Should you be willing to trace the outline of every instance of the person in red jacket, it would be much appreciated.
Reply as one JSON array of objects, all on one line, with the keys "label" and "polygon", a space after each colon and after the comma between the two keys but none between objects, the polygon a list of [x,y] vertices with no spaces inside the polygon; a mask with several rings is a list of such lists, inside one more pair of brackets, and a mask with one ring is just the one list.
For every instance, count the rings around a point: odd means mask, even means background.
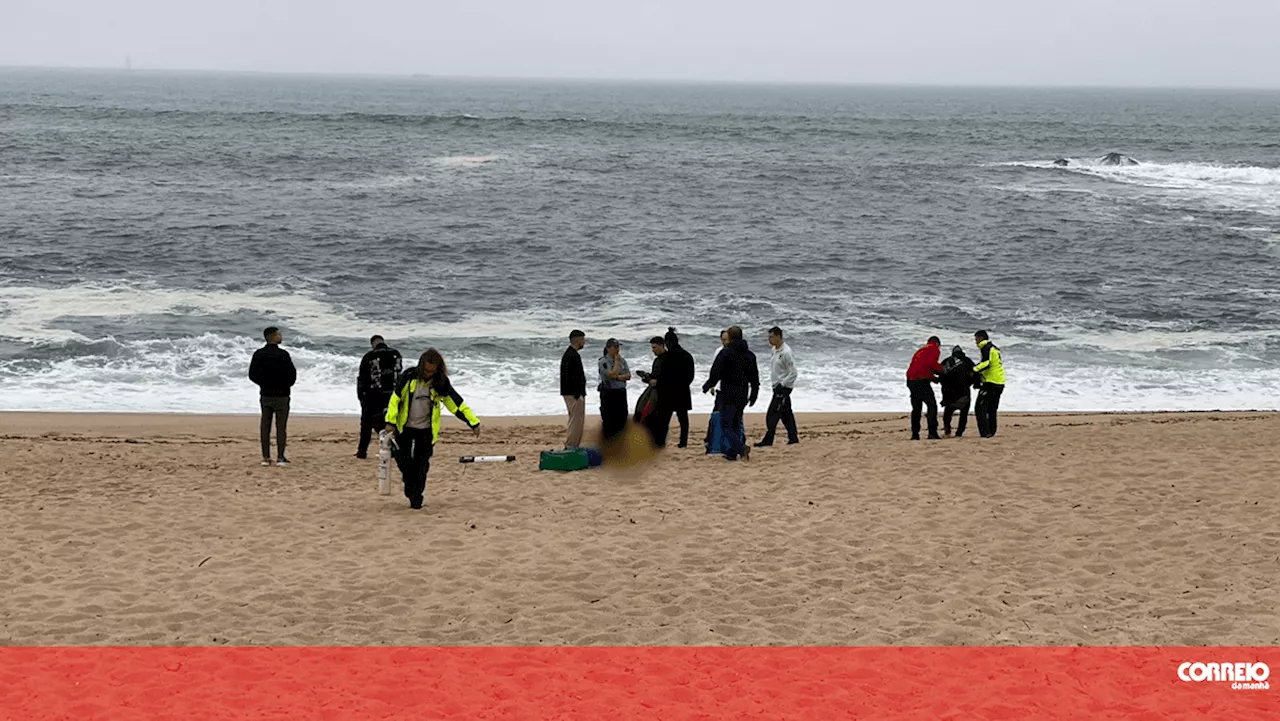
[{"label": "person in red jacket", "polygon": [[940,439],[938,432],[937,403],[932,386],[943,373],[944,369],[940,362],[940,339],[935,336],[929,338],[927,344],[914,353],[906,375],[912,408],[911,422],[912,440],[920,440],[920,434],[922,407],[927,406],[928,439]]}]

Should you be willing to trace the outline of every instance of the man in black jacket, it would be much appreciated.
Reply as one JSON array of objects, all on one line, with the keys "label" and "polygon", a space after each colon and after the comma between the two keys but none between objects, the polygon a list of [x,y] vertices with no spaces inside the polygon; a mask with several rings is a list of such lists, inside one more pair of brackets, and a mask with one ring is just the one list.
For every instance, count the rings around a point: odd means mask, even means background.
[{"label": "man in black jacket", "polygon": [[277,441],[277,466],[288,466],[286,454],[287,430],[291,388],[296,381],[296,370],[288,352],[278,347],[282,341],[282,335],[277,327],[267,327],[263,333],[266,345],[254,352],[249,371],[249,379],[260,387],[260,402],[261,412],[260,435],[263,466],[271,466],[270,435],[273,417],[276,425]]},{"label": "man in black jacket", "polygon": [[951,436],[951,420],[954,413],[960,413],[955,436],[962,437],[966,429],[971,402],[970,390],[975,384],[976,376],[973,371],[974,363],[966,355],[961,347],[957,345],[952,349],[952,355],[942,362],[944,372],[941,378],[944,430],[945,436]]},{"label": "man in black jacket", "polygon": [[570,344],[562,357],[560,368],[560,393],[565,403],[568,415],[565,449],[574,449],[580,446],[583,432],[585,416],[586,382],[585,372],[579,352],[585,346],[585,335],[583,331],[575,329],[569,335]]},{"label": "man in black jacket", "polygon": [[728,329],[729,343],[717,357],[712,367],[710,377],[703,386],[703,393],[709,392],[718,382],[721,407],[720,414],[722,434],[727,447],[724,456],[729,460],[736,460],[740,455],[744,461],[749,459],[749,448],[738,434],[737,430],[742,423],[745,407],[754,405],[757,399],[760,385],[758,368],[756,358],[743,337],[743,330],[736,325]]},{"label": "man in black jacket", "polygon": [[385,421],[386,410],[402,369],[402,358],[400,353],[386,344],[382,336],[374,335],[370,340],[372,348],[361,360],[357,382],[357,393],[361,406],[361,426],[356,457],[362,459],[367,458],[367,451],[373,432],[382,427]]},{"label": "man in black jacket", "polygon": [[660,446],[665,444],[672,414],[678,418],[680,429],[679,449],[687,447],[689,426],[688,411],[692,408],[690,388],[695,378],[695,364],[692,355],[681,346],[674,328],[669,328],[663,339],[666,349],[662,357],[661,374],[657,379],[658,411],[654,426],[661,433],[655,432],[655,439]]}]

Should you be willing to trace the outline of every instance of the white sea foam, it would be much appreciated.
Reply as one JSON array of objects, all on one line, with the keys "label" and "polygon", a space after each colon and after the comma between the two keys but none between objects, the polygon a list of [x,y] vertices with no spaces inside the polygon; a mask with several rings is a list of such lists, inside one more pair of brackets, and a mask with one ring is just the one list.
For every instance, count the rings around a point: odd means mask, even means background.
[{"label": "white sea foam", "polygon": [[[350,311],[304,292],[286,293],[264,290],[232,291],[199,291],[85,283],[57,288],[30,286],[0,286],[0,337],[31,343],[41,343],[96,340],[57,325],[62,318],[126,319],[160,315],[197,317],[248,313],[259,319],[244,329],[247,334],[255,336],[261,326],[273,324],[308,337],[365,338],[374,333],[401,338],[431,338],[558,339],[565,336],[571,327],[581,327],[595,336],[640,339],[666,329],[662,319],[669,317],[661,306],[675,300],[675,296],[621,292],[578,313],[568,309],[547,308],[471,314],[456,322],[413,322],[364,319]],[[720,329],[682,324],[679,329],[685,334],[718,335]]]},{"label": "white sea foam", "polygon": [[[0,363],[0,410],[249,413],[257,411],[257,392],[245,376],[249,358],[257,344],[250,339],[205,335],[168,341],[137,341],[41,365]],[[1280,370],[1233,371],[1229,369],[1171,370],[1042,362],[1008,351],[1006,364],[1010,382],[1001,407],[1011,410],[1038,411],[1182,410],[1205,409],[1280,409]],[[800,349],[801,380],[793,398],[797,411],[855,411],[900,412],[908,406],[901,365],[871,354],[805,353]],[[564,411],[557,393],[558,357],[515,359],[462,354],[450,356],[451,375],[457,388],[480,415],[549,415]],[[295,412],[355,415],[354,377],[359,357],[290,346],[299,375],[292,399]],[[634,347],[626,354],[633,370],[649,368],[652,358],[645,348]],[[767,354],[760,352],[766,386],[753,412],[763,412],[768,403]],[[694,383],[695,412],[710,412],[713,397],[699,393]],[[699,383],[704,379],[712,357],[705,353],[696,358]],[[595,352],[584,353],[589,377],[594,377]]]},{"label": "white sea foam", "polygon": [[1280,216],[1280,168],[1187,162],[1169,163],[1142,163],[1132,166],[1112,166],[1100,164],[1095,160],[1072,160],[1067,167],[1056,166],[1050,161],[1031,161],[1000,163],[1004,165],[1054,170],[1059,172],[1089,176],[1129,185],[1170,191],[1206,200],[1221,208],[1254,212],[1265,215]]},{"label": "white sea foam", "polygon": [[[218,413],[256,411],[256,391],[245,375],[261,326],[272,322],[286,328],[286,343],[300,371],[293,408],[307,413],[355,413],[353,377],[366,338],[375,331],[396,339],[408,356],[441,339],[466,346],[473,339],[561,341],[572,326],[589,331],[593,345],[584,355],[591,378],[599,342],[608,336],[623,338],[633,369],[647,368],[652,360],[643,339],[664,329],[667,313],[702,318],[746,303],[747,298],[722,293],[691,301],[674,292],[620,293],[587,309],[536,309],[472,315],[454,322],[392,323],[361,319],[351,311],[304,292],[174,290],[124,285],[82,284],[57,288],[0,286],[0,335],[33,349],[0,362],[0,410],[164,411]],[[1177,323],[1138,323],[1097,312],[1078,317],[1031,311],[1016,315],[998,335],[1012,379],[1003,405],[1010,410],[1153,410],[1276,407],[1280,400],[1280,373],[1266,364],[1280,331],[1213,332],[1180,327]],[[934,308],[943,300],[925,295],[834,295],[823,314],[859,319],[845,334],[824,327],[815,312],[770,306],[768,310],[791,331],[803,371],[794,404],[801,411],[899,411],[905,406],[903,371],[909,350],[930,334],[944,335],[944,345],[972,346],[972,328],[946,330],[897,319],[902,310]],[[555,414],[561,411],[557,390],[558,352],[526,351],[530,357],[516,358],[482,345],[449,355],[455,382],[479,412],[491,415]],[[93,319],[98,327],[123,327],[133,334],[157,316],[246,318],[243,334],[233,336],[223,322],[220,332],[149,340],[117,340],[109,336],[89,338],[58,324],[70,318]],[[718,328],[679,323],[679,329],[696,353],[700,379],[705,377]],[[1203,368],[1157,361],[1163,351],[1201,351]],[[768,348],[753,340],[765,378],[767,395]],[[710,411],[711,398],[695,392],[695,411]],[[824,338],[828,351],[811,350],[812,338]],[[1103,354],[1097,363],[1083,359],[1082,354]],[[1275,300],[1274,294],[1260,293],[1259,301]],[[350,353],[323,349],[350,346]],[[753,410],[763,411],[766,397]]]}]

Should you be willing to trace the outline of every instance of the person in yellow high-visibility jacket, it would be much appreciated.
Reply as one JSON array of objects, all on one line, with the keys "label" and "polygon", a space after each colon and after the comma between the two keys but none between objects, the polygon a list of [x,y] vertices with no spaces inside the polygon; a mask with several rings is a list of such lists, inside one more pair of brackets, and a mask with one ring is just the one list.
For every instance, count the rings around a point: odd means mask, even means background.
[{"label": "person in yellow high-visibility jacket", "polygon": [[405,371],[389,401],[386,414],[386,432],[395,436],[396,451],[395,458],[403,477],[405,495],[409,499],[411,508],[421,509],[434,445],[438,440],[440,429],[440,406],[442,405],[471,428],[478,438],[481,423],[450,383],[444,359],[436,349],[428,349],[420,358],[418,365]]},{"label": "person in yellow high-visibility jacket", "polygon": [[997,431],[997,417],[1000,401],[1005,385],[1005,375],[1001,352],[989,339],[988,331],[980,330],[975,333],[975,342],[981,353],[981,360],[973,368],[980,380],[979,390],[975,404],[975,416],[980,436],[984,438],[994,437]]}]

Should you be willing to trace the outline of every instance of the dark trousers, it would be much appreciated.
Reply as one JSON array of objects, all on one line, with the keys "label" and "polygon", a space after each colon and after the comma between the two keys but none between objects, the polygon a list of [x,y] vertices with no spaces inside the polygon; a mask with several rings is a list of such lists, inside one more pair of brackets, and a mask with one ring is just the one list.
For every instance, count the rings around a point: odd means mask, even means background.
[{"label": "dark trousers", "polygon": [[984,383],[978,393],[975,405],[975,414],[980,436],[984,437],[993,437],[997,431],[997,418],[1001,395],[1004,389],[1004,385],[989,383]]},{"label": "dark trousers", "polygon": [[276,426],[277,454],[277,460],[286,460],[287,427],[290,405],[290,397],[260,397],[260,404],[261,410],[260,437],[263,460],[269,460],[271,456],[270,449],[270,436],[273,418]]},{"label": "dark trousers", "polygon": [[602,432],[605,439],[610,439],[616,436],[624,430],[630,413],[628,407],[626,389],[602,389],[600,393],[600,411],[602,422]]},{"label": "dark trousers", "polygon": [[966,429],[971,402],[969,395],[955,399],[945,405],[943,417],[944,430],[946,434],[951,434],[951,420],[954,413],[959,413],[958,422],[956,428],[956,436],[961,437]]},{"label": "dark trousers", "polygon": [[432,433],[431,429],[418,429],[406,427],[398,434],[396,441],[398,448],[396,455],[396,461],[401,471],[404,485],[404,494],[414,505],[421,504],[425,493],[427,476],[433,451]]},{"label": "dark trousers", "polygon": [[766,414],[766,432],[762,442],[767,444],[773,442],[778,424],[780,419],[787,433],[789,442],[793,443],[798,442],[797,428],[791,402],[792,389],[780,386],[774,389],[772,398]]},{"label": "dark trousers", "polygon": [[745,443],[743,437],[739,434],[738,430],[743,421],[744,407],[723,403],[720,412],[721,430],[723,442],[725,446],[724,457],[730,460],[736,460],[745,450]]},{"label": "dark trousers", "polygon": [[373,434],[385,425],[386,410],[390,400],[390,396],[373,396],[362,401],[362,408],[360,432],[358,446],[357,455],[365,458]]},{"label": "dark trousers", "polygon": [[927,419],[928,433],[930,437],[936,437],[938,430],[937,407],[936,400],[931,381],[925,380],[914,380],[906,382],[909,389],[912,409],[911,418],[911,429],[913,438],[918,438],[920,434],[922,409],[927,408]]},{"label": "dark trousers", "polygon": [[661,447],[666,445],[669,433],[671,420],[673,415],[677,417],[680,427],[680,447],[687,446],[689,421],[687,409],[675,410],[660,406],[649,417],[647,424],[653,438],[655,445]]}]

